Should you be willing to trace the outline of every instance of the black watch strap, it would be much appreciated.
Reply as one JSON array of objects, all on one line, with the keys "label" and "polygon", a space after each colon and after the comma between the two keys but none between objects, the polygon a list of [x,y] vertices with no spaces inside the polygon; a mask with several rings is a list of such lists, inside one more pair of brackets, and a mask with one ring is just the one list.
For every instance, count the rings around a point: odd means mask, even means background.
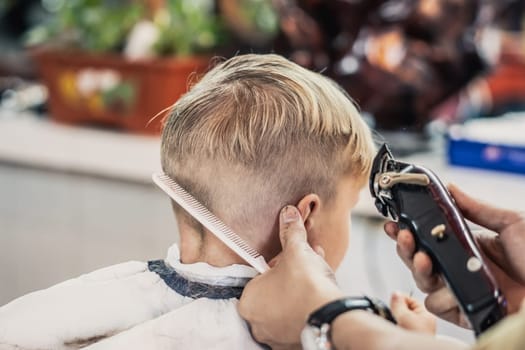
[{"label": "black watch strap", "polygon": [[324,324],[331,324],[336,317],[345,312],[352,310],[366,310],[378,315],[394,323],[396,323],[388,307],[384,303],[379,300],[374,298],[370,298],[366,296],[360,297],[348,297],[329,302],[312,313],[309,317],[307,323],[316,327],[320,327]]}]

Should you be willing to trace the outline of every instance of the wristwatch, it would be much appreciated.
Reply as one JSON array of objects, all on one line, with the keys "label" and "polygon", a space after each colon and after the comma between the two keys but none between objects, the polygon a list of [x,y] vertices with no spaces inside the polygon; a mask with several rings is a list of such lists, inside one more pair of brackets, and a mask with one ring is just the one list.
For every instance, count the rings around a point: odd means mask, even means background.
[{"label": "wristwatch", "polygon": [[331,336],[331,325],[334,319],[341,314],[353,310],[366,310],[394,323],[396,322],[387,306],[383,302],[377,299],[365,296],[361,297],[348,297],[330,302],[310,314],[306,325],[301,333],[301,343],[304,350],[331,350],[336,348],[332,345]]}]

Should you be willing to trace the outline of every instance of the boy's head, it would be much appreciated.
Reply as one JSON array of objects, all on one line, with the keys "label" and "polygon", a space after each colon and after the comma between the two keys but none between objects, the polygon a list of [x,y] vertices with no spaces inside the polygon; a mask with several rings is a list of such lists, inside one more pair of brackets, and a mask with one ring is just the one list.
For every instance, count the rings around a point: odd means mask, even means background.
[{"label": "boy's head", "polygon": [[[327,260],[334,266],[339,264],[347,246],[350,209],[356,204],[358,192],[367,178],[374,152],[370,132],[346,93],[330,79],[305,69],[277,55],[238,55],[216,66],[177,101],[165,122],[163,131],[161,157],[163,170],[268,259],[280,251],[277,220],[279,211],[286,204],[298,205],[305,221],[311,243],[320,243],[325,250]],[[194,235],[207,235],[206,231],[194,221],[190,220],[182,209],[175,210],[179,221],[192,222]]]}]

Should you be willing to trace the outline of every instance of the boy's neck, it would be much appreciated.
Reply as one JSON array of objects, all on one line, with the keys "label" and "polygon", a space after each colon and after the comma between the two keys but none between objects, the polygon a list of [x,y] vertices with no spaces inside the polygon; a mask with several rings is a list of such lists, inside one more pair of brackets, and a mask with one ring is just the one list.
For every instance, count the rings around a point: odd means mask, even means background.
[{"label": "boy's neck", "polygon": [[222,267],[234,264],[245,264],[247,263],[223,243],[214,236],[208,233],[187,232],[181,231],[180,234],[180,255],[182,263],[189,264],[199,262],[204,262],[217,267]]},{"label": "boy's neck", "polygon": [[[246,262],[221,241],[213,234],[185,215],[177,215],[177,223],[180,239],[180,257],[182,263],[188,263],[205,262],[213,266],[222,267],[234,264],[248,265]],[[278,230],[278,222],[272,223],[263,222],[253,224],[257,229],[248,230],[242,227],[231,224],[231,228],[236,232],[243,232],[245,241],[249,246],[259,252],[268,261],[278,254],[281,249]]]}]

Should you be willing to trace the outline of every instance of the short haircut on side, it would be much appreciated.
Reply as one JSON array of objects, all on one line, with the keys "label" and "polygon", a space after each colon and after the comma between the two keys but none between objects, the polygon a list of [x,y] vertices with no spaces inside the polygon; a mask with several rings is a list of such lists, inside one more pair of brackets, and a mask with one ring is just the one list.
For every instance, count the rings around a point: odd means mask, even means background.
[{"label": "short haircut on side", "polygon": [[236,56],[217,65],[175,103],[165,121],[162,136],[161,159],[164,172],[177,181],[213,212],[222,214],[222,219],[247,221],[254,215],[276,214],[281,207],[287,204],[295,204],[307,193],[317,193],[326,203],[333,199],[337,184],[342,175],[354,175],[357,181],[364,181],[370,170],[374,149],[370,131],[349,96],[331,79],[306,69],[280,56],[273,54],[260,55],[249,54]]}]

